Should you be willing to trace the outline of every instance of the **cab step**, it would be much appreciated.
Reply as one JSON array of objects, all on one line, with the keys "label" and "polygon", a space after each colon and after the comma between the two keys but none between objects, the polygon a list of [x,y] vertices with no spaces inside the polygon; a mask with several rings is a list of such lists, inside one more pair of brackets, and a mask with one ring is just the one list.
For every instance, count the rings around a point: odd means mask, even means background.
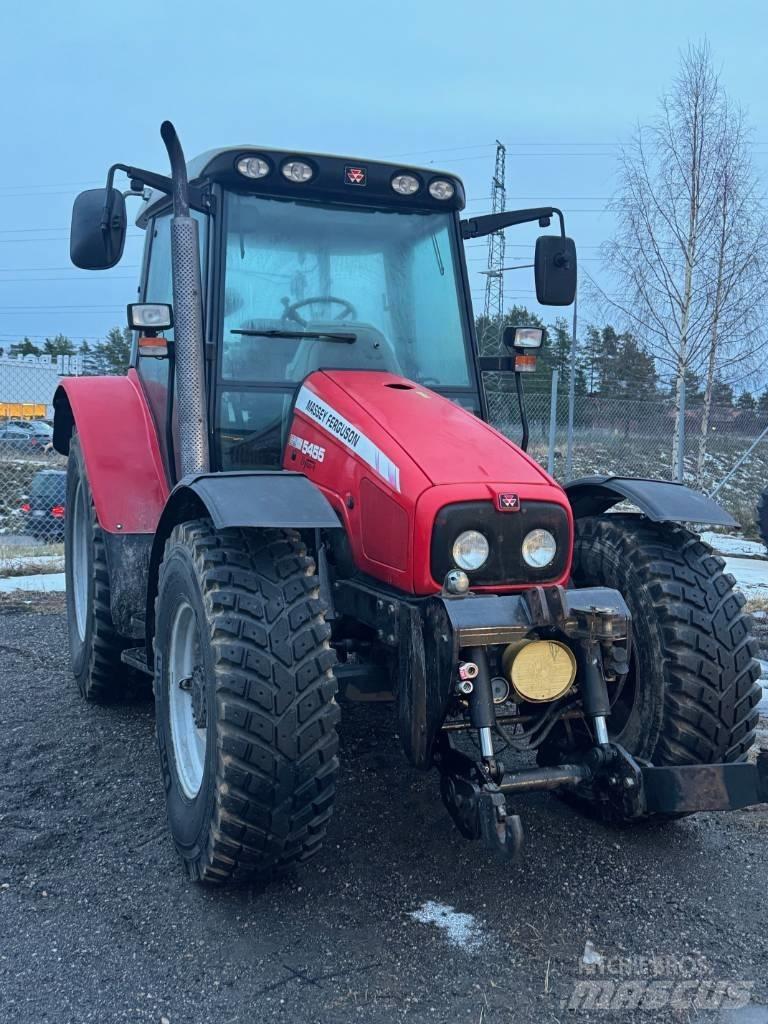
[{"label": "cab step", "polygon": [[146,654],[146,646],[129,648],[125,649],[121,652],[121,661],[133,668],[152,677],[154,674],[153,668],[148,664]]}]

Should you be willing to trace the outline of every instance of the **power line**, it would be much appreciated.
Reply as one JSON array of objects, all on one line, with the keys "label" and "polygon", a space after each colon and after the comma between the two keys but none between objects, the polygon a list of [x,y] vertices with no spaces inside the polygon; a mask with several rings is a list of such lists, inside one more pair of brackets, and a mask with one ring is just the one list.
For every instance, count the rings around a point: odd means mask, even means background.
[{"label": "power line", "polygon": [[49,281],[59,281],[79,283],[106,283],[107,281],[128,280],[136,281],[135,275],[114,275],[106,278],[71,276],[40,276],[36,277],[0,278],[0,284],[7,283],[19,283]]},{"label": "power line", "polygon": [[[48,272],[52,272],[69,270],[79,274],[81,272],[72,265],[67,265],[63,266],[45,266],[0,268],[0,273],[35,272],[43,271]],[[124,264],[120,263],[120,269],[136,269],[141,265],[135,264]],[[85,280],[96,280],[100,278],[88,276],[81,279]],[[103,279],[113,279],[104,277]]]}]

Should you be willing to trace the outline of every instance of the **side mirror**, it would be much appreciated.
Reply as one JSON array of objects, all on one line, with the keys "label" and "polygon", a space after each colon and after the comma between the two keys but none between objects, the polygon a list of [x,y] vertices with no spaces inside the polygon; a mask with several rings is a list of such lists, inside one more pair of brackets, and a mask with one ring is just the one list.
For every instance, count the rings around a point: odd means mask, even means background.
[{"label": "side mirror", "polygon": [[89,190],[81,193],[76,199],[73,206],[70,236],[70,256],[72,263],[80,269],[91,270],[109,269],[115,266],[122,257],[127,229],[127,217],[124,197],[117,188]]},{"label": "side mirror", "polygon": [[502,337],[503,343],[507,348],[518,349],[538,350],[541,346],[543,342],[543,329],[537,328],[508,326],[504,328]]},{"label": "side mirror", "polygon": [[535,284],[537,300],[541,305],[566,306],[574,302],[577,280],[577,262],[575,242],[571,238],[555,235],[542,235],[536,241],[534,262]]}]

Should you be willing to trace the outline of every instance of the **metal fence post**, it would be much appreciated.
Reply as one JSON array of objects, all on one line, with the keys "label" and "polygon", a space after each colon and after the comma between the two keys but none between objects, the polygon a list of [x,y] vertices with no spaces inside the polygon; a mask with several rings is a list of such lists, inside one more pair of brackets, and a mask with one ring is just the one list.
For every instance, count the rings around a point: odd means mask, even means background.
[{"label": "metal fence post", "polygon": [[685,465],[684,461],[685,451],[685,412],[686,404],[685,381],[683,384],[680,394],[679,422],[678,437],[677,466],[677,473],[676,477],[679,484],[684,482]]},{"label": "metal fence post", "polygon": [[557,402],[558,380],[558,371],[555,367],[552,372],[550,408],[549,441],[547,463],[547,470],[550,475],[554,475],[554,455],[557,421]]},{"label": "metal fence post", "polygon": [[573,468],[574,413],[575,409],[575,389],[577,346],[577,297],[574,297],[573,320],[571,346],[571,355],[569,372],[568,415],[566,446],[565,481],[571,479]]}]

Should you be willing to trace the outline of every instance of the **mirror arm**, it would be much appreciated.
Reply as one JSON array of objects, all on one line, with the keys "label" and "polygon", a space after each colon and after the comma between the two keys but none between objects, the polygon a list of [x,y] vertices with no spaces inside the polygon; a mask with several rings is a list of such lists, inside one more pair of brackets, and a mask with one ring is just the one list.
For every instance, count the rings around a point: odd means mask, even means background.
[{"label": "mirror arm", "polygon": [[[112,212],[112,190],[116,171],[123,171],[131,181],[131,188],[129,194],[141,195],[145,186],[169,195],[174,195],[174,185],[171,177],[121,163],[116,163],[109,168],[106,187],[107,193],[101,224],[103,233],[108,231]],[[193,184],[188,187],[190,205],[195,207],[202,208],[203,189]]]},{"label": "mirror arm", "polygon": [[538,221],[541,227],[547,227],[552,216],[557,216],[560,224],[561,237],[565,237],[564,215],[560,209],[552,207],[544,207],[490,214],[460,221],[461,234],[463,239],[477,238],[490,234],[511,226]]}]

